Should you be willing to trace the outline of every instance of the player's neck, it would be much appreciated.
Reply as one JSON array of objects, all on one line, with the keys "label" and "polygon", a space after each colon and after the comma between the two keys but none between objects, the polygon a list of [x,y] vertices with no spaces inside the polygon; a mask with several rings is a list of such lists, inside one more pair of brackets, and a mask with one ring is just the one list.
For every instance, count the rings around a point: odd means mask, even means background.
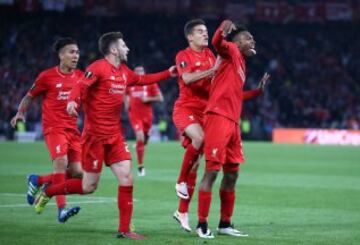
[{"label": "player's neck", "polygon": [[190,43],[189,47],[193,50],[197,52],[199,52],[203,51],[205,47],[201,46],[197,46]]},{"label": "player's neck", "polygon": [[116,58],[115,56],[109,55],[104,57],[106,58],[105,59],[112,65],[117,68],[118,68],[121,63],[121,60]]},{"label": "player's neck", "polygon": [[59,67],[59,71],[64,74],[71,74],[74,70],[74,69],[67,66],[64,66],[66,65],[60,63]]}]

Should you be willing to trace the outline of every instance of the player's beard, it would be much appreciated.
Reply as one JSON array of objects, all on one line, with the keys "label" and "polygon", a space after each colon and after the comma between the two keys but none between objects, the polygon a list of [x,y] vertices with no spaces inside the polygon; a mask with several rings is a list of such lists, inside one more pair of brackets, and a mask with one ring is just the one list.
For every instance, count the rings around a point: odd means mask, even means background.
[{"label": "player's beard", "polygon": [[119,59],[121,64],[121,62],[122,62],[126,63],[127,61],[127,55],[123,54],[125,55],[120,55]]}]

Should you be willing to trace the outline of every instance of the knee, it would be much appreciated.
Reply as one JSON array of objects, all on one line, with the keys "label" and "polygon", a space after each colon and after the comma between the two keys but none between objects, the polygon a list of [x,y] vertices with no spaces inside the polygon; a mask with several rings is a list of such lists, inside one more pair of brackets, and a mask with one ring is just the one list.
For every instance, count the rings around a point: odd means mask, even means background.
[{"label": "knee", "polygon": [[132,186],[133,184],[133,177],[131,173],[132,172],[126,174],[125,173],[119,181],[120,186],[121,185],[128,186]]},{"label": "knee", "polygon": [[78,165],[71,165],[68,170],[68,172],[71,176],[72,177],[77,178],[81,178],[83,175],[83,171],[80,164],[76,164]]},{"label": "knee", "polygon": [[201,186],[200,188],[205,191],[211,191],[214,182],[215,182],[217,175],[218,172],[216,171],[212,171],[208,172],[209,171],[205,172],[204,176],[202,180]]},{"label": "knee", "polygon": [[83,184],[83,192],[87,194],[89,194],[95,192],[95,191],[97,188],[98,184],[96,183],[91,183],[87,184]]},{"label": "knee", "polygon": [[225,189],[232,189],[234,188],[238,177],[238,173],[237,172],[233,172],[231,173],[224,173],[224,175],[222,183],[222,188]]},{"label": "knee", "polygon": [[66,172],[67,167],[68,163],[67,158],[65,157],[61,157],[57,158],[53,161],[54,171],[57,172]]}]

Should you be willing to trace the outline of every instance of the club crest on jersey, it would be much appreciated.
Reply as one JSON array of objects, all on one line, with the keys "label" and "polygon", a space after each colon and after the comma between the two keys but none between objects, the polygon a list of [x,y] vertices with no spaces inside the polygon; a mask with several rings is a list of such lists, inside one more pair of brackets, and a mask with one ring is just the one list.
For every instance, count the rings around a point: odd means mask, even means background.
[{"label": "club crest on jersey", "polygon": [[184,61],[183,60],[180,64],[181,69],[182,68],[185,68],[187,65],[188,64]]},{"label": "club crest on jersey", "polygon": [[84,76],[86,76],[84,77],[88,79],[92,78],[93,74],[91,71],[86,71]]},{"label": "club crest on jersey", "polygon": [[201,66],[201,62],[199,62],[201,61],[197,62],[196,61],[195,66]]}]

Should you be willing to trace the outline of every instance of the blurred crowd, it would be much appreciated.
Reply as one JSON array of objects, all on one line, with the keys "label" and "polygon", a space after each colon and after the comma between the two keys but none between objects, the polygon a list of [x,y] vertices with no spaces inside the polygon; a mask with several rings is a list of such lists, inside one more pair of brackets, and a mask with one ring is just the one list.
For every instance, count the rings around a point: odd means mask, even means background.
[{"label": "blurred crowd", "polygon": [[[359,24],[355,22],[311,24],[269,24],[253,22],[246,25],[255,37],[258,55],[248,60],[246,90],[256,87],[263,73],[268,71],[271,75],[271,81],[264,95],[254,100],[245,103],[242,121],[248,124],[244,129],[247,138],[256,139],[269,139],[273,127],[320,128],[360,129],[360,44]],[[97,47],[97,40],[102,33],[115,30],[121,30],[130,49],[129,62],[130,67],[140,64],[146,67],[147,72],[156,72],[167,68],[174,63],[176,53],[187,46],[183,33],[183,25],[192,17],[187,15],[143,14],[129,13],[114,17],[104,17],[84,16],[72,13],[51,13],[42,12],[34,14],[23,14],[1,13],[0,45],[0,133],[10,139],[13,132],[10,128],[9,121],[16,112],[18,104],[40,71],[57,64],[57,58],[51,49],[51,45],[59,36],[71,36],[77,40],[81,51],[79,68],[83,69],[91,62],[100,57]],[[173,79],[160,84],[166,102],[155,105],[155,121],[167,120],[169,138],[175,137],[176,133],[171,119],[172,107],[178,95],[177,81]],[[41,112],[40,103],[34,103],[27,115],[27,128],[32,131],[40,120]],[[210,37],[222,19],[207,20]],[[124,116],[125,129],[129,127]]]}]

